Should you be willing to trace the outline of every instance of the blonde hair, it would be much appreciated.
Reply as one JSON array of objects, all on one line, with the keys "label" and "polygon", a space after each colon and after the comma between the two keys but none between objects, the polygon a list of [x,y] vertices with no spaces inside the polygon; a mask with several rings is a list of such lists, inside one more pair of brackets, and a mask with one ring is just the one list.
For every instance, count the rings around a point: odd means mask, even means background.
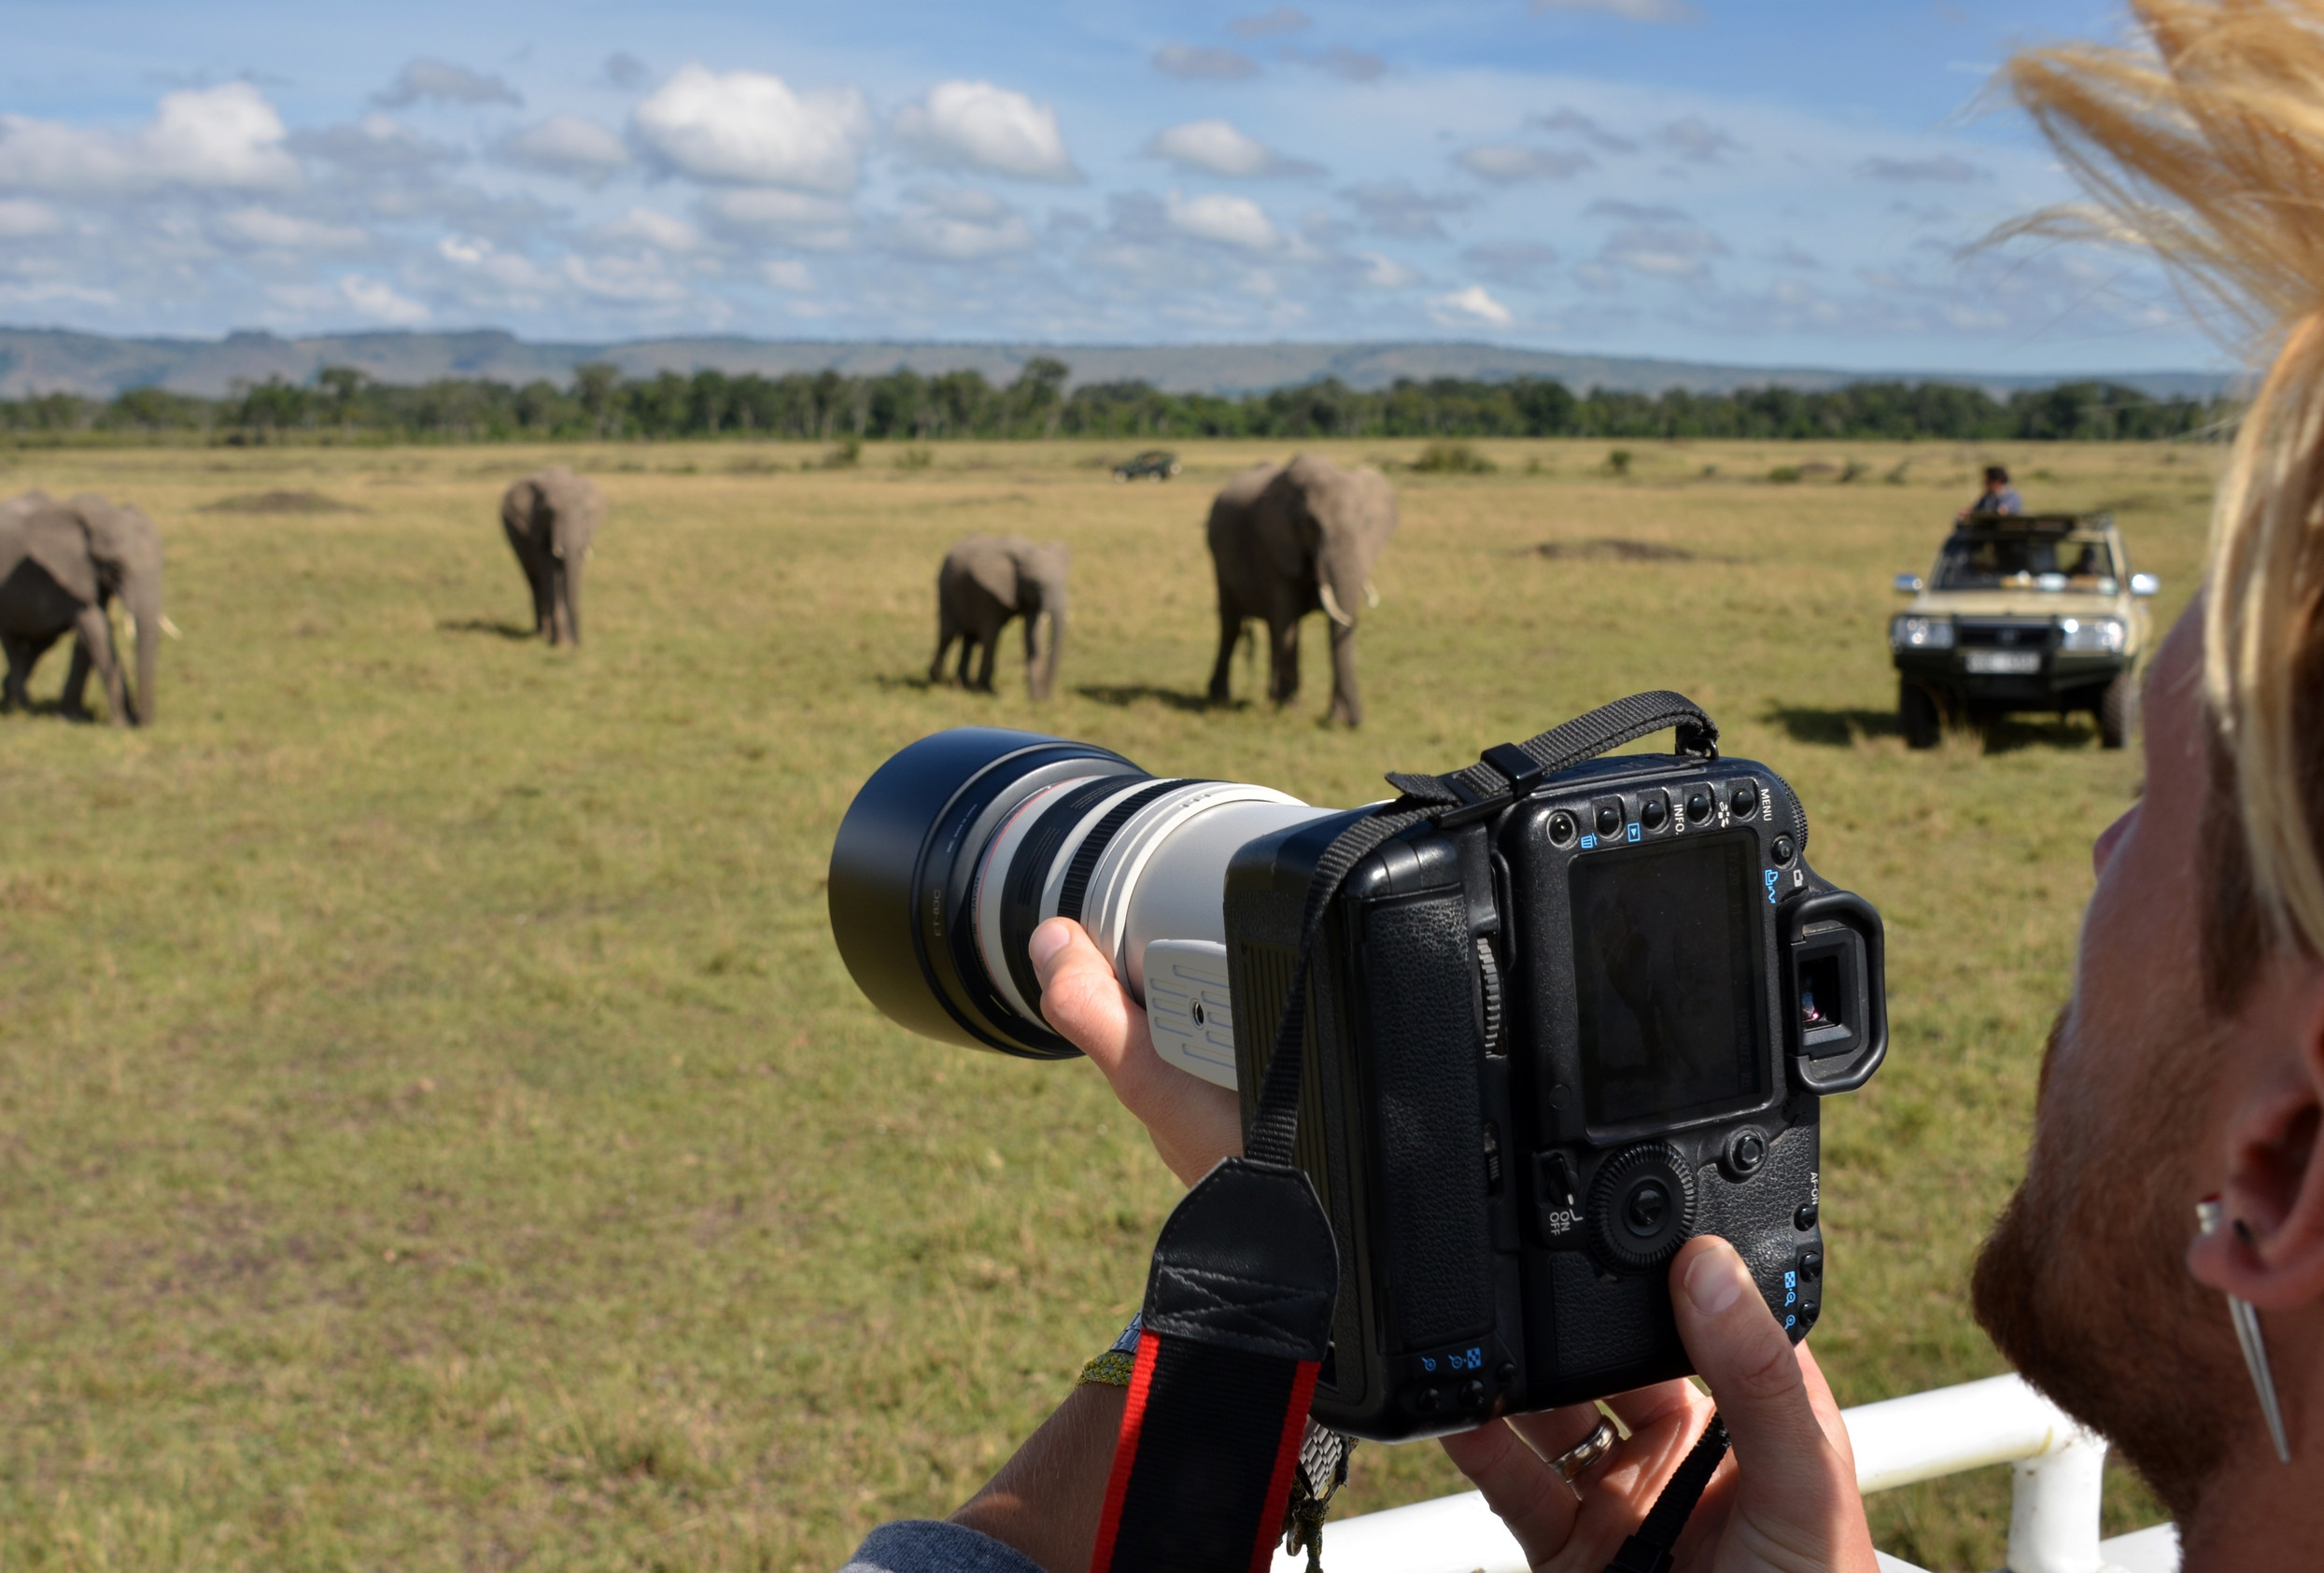
[{"label": "blonde hair", "polygon": [[2128,0],[2146,49],[2081,44],[2021,51],[2005,68],[2008,86],[2094,201],[2094,207],[2038,213],[2013,230],[2131,241],[2159,257],[2197,307],[2224,316],[2270,364],[2242,421],[2217,497],[2207,566],[2204,684],[2215,734],[2216,784],[2232,794],[2251,898],[2275,937],[2324,956],[2324,865],[2316,817],[2324,807],[2324,694],[2318,693],[2318,605],[2324,594],[2324,0]]}]

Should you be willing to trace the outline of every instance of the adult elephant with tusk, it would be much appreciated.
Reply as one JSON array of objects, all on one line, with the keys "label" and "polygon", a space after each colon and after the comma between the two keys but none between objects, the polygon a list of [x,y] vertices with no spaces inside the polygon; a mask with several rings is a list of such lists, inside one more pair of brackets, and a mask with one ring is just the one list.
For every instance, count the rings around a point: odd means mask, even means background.
[{"label": "adult elephant with tusk", "polygon": [[504,530],[530,586],[536,619],[534,633],[547,635],[552,645],[580,642],[578,610],[582,571],[607,508],[601,492],[594,483],[564,466],[552,466],[510,485],[502,499],[501,516]]},{"label": "adult elephant with tusk", "polygon": [[1206,529],[1218,583],[1220,639],[1208,695],[1214,704],[1229,698],[1232,656],[1247,621],[1263,620],[1269,628],[1270,698],[1278,705],[1289,704],[1299,690],[1299,627],[1305,614],[1320,611],[1329,618],[1333,667],[1332,720],[1359,725],[1363,714],[1356,679],[1354,638],[1359,606],[1378,604],[1370,578],[1373,566],[1398,522],[1394,492],[1384,476],[1369,466],[1347,470],[1317,456],[1299,455],[1286,464],[1261,464],[1232,478],[1215,498]]},{"label": "adult elephant with tusk", "polygon": [[[42,654],[66,633],[76,637],[75,663],[61,707],[67,715],[82,714],[86,678],[92,668],[105,687],[109,720],[117,725],[150,722],[155,712],[155,647],[166,621],[161,613],[161,545],[158,532],[143,513],[86,494],[63,503],[36,490],[0,504],[0,644],[5,646],[7,670],[0,709],[26,704],[30,671]],[[123,603],[139,649],[138,676],[134,698],[125,686],[106,608],[117,597]]]},{"label": "adult elephant with tusk", "polygon": [[[125,614],[125,627],[135,654],[134,717],[139,724],[151,725],[156,712],[156,672],[160,641],[164,635],[176,637],[176,629],[162,611],[162,546],[158,527],[134,505],[115,504],[96,494],[85,493],[70,498],[65,506],[81,519],[98,567],[106,602],[119,598]],[[81,713],[85,706],[85,687],[95,659],[86,639],[77,638],[61,704],[68,715]]]},{"label": "adult elephant with tusk", "polygon": [[[992,692],[998,639],[1010,619],[1022,617],[1030,695],[1036,702],[1049,696],[1057,673],[1067,616],[1069,552],[1062,542],[1035,542],[1021,536],[977,536],[960,541],[945,556],[937,577],[938,640],[928,675],[931,683],[940,682],[948,648],[957,639],[961,645],[957,677],[965,686]],[[981,649],[976,676],[970,677],[970,659]],[[1049,625],[1045,642],[1039,625]]]}]

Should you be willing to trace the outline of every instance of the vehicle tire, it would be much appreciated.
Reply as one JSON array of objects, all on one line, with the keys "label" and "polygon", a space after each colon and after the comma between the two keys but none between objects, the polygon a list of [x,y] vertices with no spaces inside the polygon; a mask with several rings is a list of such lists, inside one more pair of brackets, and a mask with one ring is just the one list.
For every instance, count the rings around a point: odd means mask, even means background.
[{"label": "vehicle tire", "polygon": [[1914,750],[1925,750],[1938,746],[1942,733],[1941,716],[1935,695],[1923,685],[1900,680],[1898,708],[1900,728],[1908,747]]},{"label": "vehicle tire", "polygon": [[2105,691],[2095,709],[2102,749],[2120,750],[2125,747],[2135,720],[2136,689],[2133,672],[2125,670],[2114,678]]}]

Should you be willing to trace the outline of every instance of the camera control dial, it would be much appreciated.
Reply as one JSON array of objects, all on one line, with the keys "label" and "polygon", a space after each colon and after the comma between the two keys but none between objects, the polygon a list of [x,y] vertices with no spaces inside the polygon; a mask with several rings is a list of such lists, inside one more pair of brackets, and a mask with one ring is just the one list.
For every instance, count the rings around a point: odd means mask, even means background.
[{"label": "camera control dial", "polygon": [[1588,1234],[1595,1253],[1612,1269],[1634,1272],[1654,1269],[1668,1261],[1694,1230],[1697,1196],[1692,1171],[1681,1154],[1667,1143],[1645,1143],[1625,1149],[1601,1165],[1593,1185],[1587,1213]]}]

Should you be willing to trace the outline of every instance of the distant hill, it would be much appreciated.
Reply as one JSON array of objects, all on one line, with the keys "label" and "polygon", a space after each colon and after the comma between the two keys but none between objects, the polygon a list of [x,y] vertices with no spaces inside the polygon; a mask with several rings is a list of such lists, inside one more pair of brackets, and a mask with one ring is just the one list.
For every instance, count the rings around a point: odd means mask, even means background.
[{"label": "distant hill", "polygon": [[[611,344],[528,343],[500,330],[439,332],[385,331],[287,339],[263,331],[236,331],[220,340],[112,337],[67,330],[0,328],[0,398],[59,391],[103,397],[142,386],[211,396],[275,376],[303,384],[325,365],[352,365],[385,384],[412,385],[446,377],[486,378],[519,384],[542,377],[563,385],[575,365],[602,359],[632,376],[707,369],[773,375],[834,369],[848,374],[976,370],[994,383],[1007,382],[1033,358],[1050,355],[1071,365],[1074,384],[1142,379],[1168,391],[1241,394],[1334,377],[1358,389],[1382,388],[1401,377],[1499,380],[1523,376],[1556,379],[1577,390],[1725,392],[1762,385],[1817,391],[1869,380],[1942,381],[1979,386],[1996,396],[2078,379],[2077,374],[1986,376],[1913,372],[1869,372],[1803,367],[1753,367],[1634,358],[1571,355],[1462,342],[1148,345],[779,341],[729,337],[642,340]],[[2106,376],[2157,397],[2215,395],[2232,380],[2217,372],[2160,371]]]}]

